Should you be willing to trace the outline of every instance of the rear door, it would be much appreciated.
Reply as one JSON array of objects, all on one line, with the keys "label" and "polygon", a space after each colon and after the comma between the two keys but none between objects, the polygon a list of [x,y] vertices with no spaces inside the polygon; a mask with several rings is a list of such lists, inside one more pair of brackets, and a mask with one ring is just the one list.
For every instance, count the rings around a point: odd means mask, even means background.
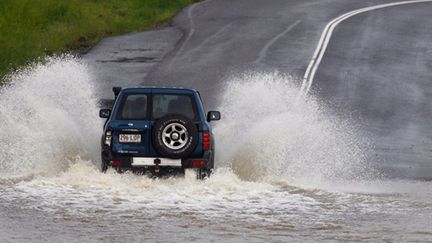
[{"label": "rear door", "polygon": [[[199,143],[196,149],[191,156],[199,157],[202,153],[201,142],[201,123],[194,95],[192,92],[167,89],[154,89],[152,92],[152,102],[151,123],[151,127],[161,118],[167,115],[182,115],[190,119],[196,126],[199,133]],[[150,154],[153,156],[159,156],[152,145],[150,148]]]},{"label": "rear door", "polygon": [[123,154],[132,154],[135,156],[149,156],[149,153],[151,141],[151,125],[149,120],[150,114],[150,90],[141,90],[138,92],[124,92],[119,98],[119,104],[116,108],[115,112],[116,116],[112,124],[115,128],[113,136],[114,151]]}]

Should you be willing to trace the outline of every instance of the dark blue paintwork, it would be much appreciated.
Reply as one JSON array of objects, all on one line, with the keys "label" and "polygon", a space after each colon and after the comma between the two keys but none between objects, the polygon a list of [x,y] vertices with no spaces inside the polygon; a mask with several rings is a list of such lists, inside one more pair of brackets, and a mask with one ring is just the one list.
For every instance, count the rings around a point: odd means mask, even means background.
[{"label": "dark blue paintwork", "polygon": [[[159,156],[152,144],[152,128],[156,121],[152,119],[144,120],[117,120],[116,118],[120,108],[120,103],[124,96],[132,94],[170,94],[189,95],[193,97],[192,101],[196,107],[197,119],[192,122],[197,125],[199,134],[199,141],[197,146],[194,151],[190,156],[192,158],[199,158],[203,157],[204,151],[202,145],[202,132],[212,132],[206,118],[202,102],[198,91],[193,89],[179,88],[158,88],[146,87],[144,88],[126,88],[121,91],[115,101],[111,115],[105,124],[104,129],[104,135],[107,130],[113,131],[111,151],[114,155],[125,156],[150,157],[157,157]],[[142,137],[141,143],[135,144],[127,143],[127,144],[119,142],[119,134],[124,133],[129,131],[132,133],[140,133]]]}]

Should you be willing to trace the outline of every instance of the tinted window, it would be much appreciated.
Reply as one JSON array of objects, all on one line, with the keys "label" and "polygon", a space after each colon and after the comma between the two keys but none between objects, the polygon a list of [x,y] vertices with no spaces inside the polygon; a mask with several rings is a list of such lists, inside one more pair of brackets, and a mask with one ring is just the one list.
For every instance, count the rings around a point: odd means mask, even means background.
[{"label": "tinted window", "polygon": [[121,119],[125,120],[130,119],[146,119],[147,115],[147,95],[143,94],[131,94],[124,98],[123,98],[122,102],[117,119]]},{"label": "tinted window", "polygon": [[174,95],[168,94],[164,95],[160,94],[154,94],[153,97],[153,118],[158,119],[168,114],[178,114],[183,115],[193,120],[195,119],[195,113],[193,104],[191,96],[185,95]]}]

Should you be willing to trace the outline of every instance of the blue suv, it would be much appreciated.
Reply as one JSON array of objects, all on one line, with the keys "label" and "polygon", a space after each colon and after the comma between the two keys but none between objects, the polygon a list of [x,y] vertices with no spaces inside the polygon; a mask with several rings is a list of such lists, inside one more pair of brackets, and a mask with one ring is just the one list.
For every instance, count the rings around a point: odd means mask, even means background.
[{"label": "blue suv", "polygon": [[154,176],[182,173],[188,168],[196,168],[198,179],[208,178],[214,167],[214,159],[215,151],[214,140],[209,123],[214,120],[220,120],[220,113],[216,111],[210,111],[205,115],[199,92],[193,89],[177,88],[127,88],[113,87],[115,99],[112,109],[101,109],[99,115],[102,119],[107,117],[101,141],[101,169],[104,173],[109,167],[113,167],[119,172],[130,170],[137,172],[148,173]]}]

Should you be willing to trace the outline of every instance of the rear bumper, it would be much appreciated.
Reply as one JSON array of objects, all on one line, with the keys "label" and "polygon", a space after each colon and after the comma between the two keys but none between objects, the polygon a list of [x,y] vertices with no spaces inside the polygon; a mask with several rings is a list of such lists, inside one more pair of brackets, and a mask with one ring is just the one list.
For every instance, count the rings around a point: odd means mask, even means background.
[{"label": "rear bumper", "polygon": [[147,169],[145,168],[159,167],[163,168],[165,167],[186,169],[187,168],[202,168],[213,169],[213,161],[212,151],[208,151],[204,152],[203,156],[198,158],[184,158],[176,160],[160,157],[141,157],[139,156],[135,157],[131,155],[115,154],[105,150],[102,153],[102,160],[110,166],[127,169],[140,168]]}]

